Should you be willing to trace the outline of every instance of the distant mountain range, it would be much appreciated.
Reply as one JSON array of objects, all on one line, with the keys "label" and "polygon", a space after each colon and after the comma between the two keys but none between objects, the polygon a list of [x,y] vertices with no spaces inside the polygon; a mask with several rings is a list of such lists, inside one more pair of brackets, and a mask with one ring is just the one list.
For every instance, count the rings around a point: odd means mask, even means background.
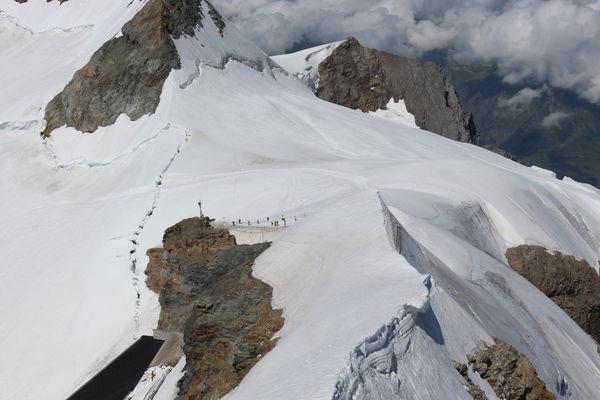
[{"label": "distant mountain range", "polygon": [[515,85],[505,83],[492,64],[477,63],[463,64],[448,61],[447,54],[443,52],[426,54],[426,58],[441,65],[457,89],[464,109],[473,113],[476,125],[481,133],[481,141],[483,145],[492,145],[508,151],[526,165],[535,165],[554,171],[560,176],[567,176],[579,181],[598,186],[600,181],[600,106],[581,99],[574,92],[552,88],[538,82],[531,82]]}]

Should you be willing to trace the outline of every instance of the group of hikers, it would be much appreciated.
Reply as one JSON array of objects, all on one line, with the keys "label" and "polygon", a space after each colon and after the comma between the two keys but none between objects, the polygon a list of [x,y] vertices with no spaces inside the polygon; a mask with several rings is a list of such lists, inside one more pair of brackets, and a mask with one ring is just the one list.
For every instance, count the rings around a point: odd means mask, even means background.
[{"label": "group of hikers", "polygon": [[[271,227],[278,227],[280,226],[287,227],[288,220],[287,220],[285,216],[282,215],[280,219],[273,220],[269,217],[266,218],[266,222],[270,224]],[[244,225],[251,226],[253,225],[253,222],[249,220],[245,221],[242,221],[242,219],[238,219],[238,221],[232,221],[232,225],[235,226],[240,226]],[[261,221],[257,219],[256,221],[256,225],[261,225],[262,223]],[[297,221],[297,217],[294,217],[294,221]]]},{"label": "group of hikers", "polygon": [[[280,219],[273,220],[272,221],[270,217],[266,217],[266,222],[269,223],[271,227],[277,227],[281,226],[286,227],[288,222],[285,216],[282,215]],[[248,226],[252,226],[252,221],[248,220],[243,222],[242,219],[238,219],[238,221],[232,221],[232,226],[241,226],[246,224]],[[198,204],[200,217],[204,217],[202,209],[202,205],[201,201],[198,201]],[[256,221],[256,225],[261,225],[261,222],[258,218]],[[294,217],[294,221],[297,221],[297,217]]]}]

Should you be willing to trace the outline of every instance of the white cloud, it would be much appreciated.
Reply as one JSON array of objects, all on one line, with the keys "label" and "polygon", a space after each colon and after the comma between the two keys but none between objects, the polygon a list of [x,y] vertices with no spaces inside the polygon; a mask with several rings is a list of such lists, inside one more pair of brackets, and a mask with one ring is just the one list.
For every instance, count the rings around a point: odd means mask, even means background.
[{"label": "white cloud", "polygon": [[559,111],[550,114],[543,119],[542,124],[541,122],[542,127],[549,129],[550,128],[558,128],[561,126],[561,122],[565,119],[571,116],[572,114]]},{"label": "white cloud", "polygon": [[215,4],[249,37],[271,54],[283,52],[305,37],[316,43],[337,41],[352,35],[368,46],[390,51],[407,56],[414,56],[429,50],[451,48],[459,59],[496,62],[506,82],[515,83],[531,78],[546,82],[555,87],[574,90],[586,99],[600,103],[600,4],[598,0],[343,0],[218,0]]},{"label": "white cloud", "polygon": [[509,98],[500,98],[498,101],[498,106],[506,108],[510,108],[514,110],[518,110],[530,105],[533,100],[542,96],[543,92],[545,91],[545,87],[538,89],[533,89],[526,87],[518,92],[513,96]]}]

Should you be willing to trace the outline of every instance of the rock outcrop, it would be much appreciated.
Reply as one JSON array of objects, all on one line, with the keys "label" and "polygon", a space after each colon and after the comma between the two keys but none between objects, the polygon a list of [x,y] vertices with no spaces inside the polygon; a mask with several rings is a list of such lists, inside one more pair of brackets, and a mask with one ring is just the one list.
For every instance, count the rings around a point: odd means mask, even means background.
[{"label": "rock outcrop", "polygon": [[496,343],[492,345],[482,343],[468,356],[469,366],[489,383],[498,398],[506,400],[551,400],[556,398],[552,393],[548,391],[543,381],[539,379],[536,370],[526,357],[508,344],[496,339]]},{"label": "rock outcrop", "polygon": [[218,399],[234,389],[259,359],[276,344],[272,337],[283,325],[281,311],[271,309],[272,288],[252,276],[252,265],[255,259],[269,247],[268,243],[252,245],[236,245],[235,239],[227,230],[212,228],[209,218],[192,218],[183,221],[166,230],[163,240],[164,248],[148,250],[150,261],[146,272],[148,276],[147,283],[151,289],[158,292],[161,306],[159,329],[184,333],[185,374],[179,383],[179,399],[193,400]]},{"label": "rock outcrop", "polygon": [[[45,111],[46,127],[42,135],[47,137],[56,128],[64,125],[75,128],[83,132],[94,132],[98,127],[112,125],[123,112],[134,121],[146,114],[154,113],[159,103],[163,85],[171,70],[180,68],[181,62],[172,39],[176,39],[184,35],[193,35],[196,26],[201,26],[203,17],[201,0],[150,0],[122,29],[122,36],[111,39],[95,52],[88,63],[77,72],[62,92],[49,102]],[[216,10],[210,5],[211,16],[215,19]]]},{"label": "rock outcrop", "polygon": [[469,376],[468,371],[468,366],[464,364],[458,362],[454,362],[454,367],[465,380],[466,384],[465,388],[468,392],[473,398],[473,400],[489,400],[482,389],[473,382]]},{"label": "rock outcrop", "polygon": [[464,111],[454,88],[439,66],[433,62],[404,58],[388,53],[363,47],[355,38],[350,38],[335,49],[330,56],[319,65],[319,75],[320,79],[317,94],[322,99],[347,107],[360,110],[364,112],[384,109],[391,99],[397,101],[403,99],[409,112],[415,116],[416,124],[421,128],[455,140],[479,144],[479,134],[475,126],[472,115]]},{"label": "rock outcrop", "polygon": [[557,252],[553,254],[539,246],[523,245],[508,249],[506,253],[507,260],[511,268],[530,282],[559,306],[587,333],[600,343],[600,276],[585,260],[579,260],[574,257]]}]

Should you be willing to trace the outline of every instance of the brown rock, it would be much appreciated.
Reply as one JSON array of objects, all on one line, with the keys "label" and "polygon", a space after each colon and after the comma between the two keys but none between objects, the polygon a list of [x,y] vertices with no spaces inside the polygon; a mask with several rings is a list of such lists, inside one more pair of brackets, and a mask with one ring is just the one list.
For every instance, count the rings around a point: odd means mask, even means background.
[{"label": "brown rock", "polygon": [[363,47],[355,38],[350,38],[337,47],[330,56],[319,65],[319,75],[320,79],[317,94],[322,99],[347,107],[367,112],[385,108],[390,99],[404,100],[408,111],[414,115],[418,126],[424,129],[455,140],[478,144],[479,134],[475,126],[471,115],[463,110],[456,91],[439,66],[432,62],[403,58],[392,54]]},{"label": "brown rock", "polygon": [[547,390],[544,382],[540,380],[534,367],[528,359],[508,344],[496,339],[496,343],[492,346],[482,342],[468,357],[469,363],[475,372],[488,382],[498,397],[505,400],[549,400],[557,398]]},{"label": "brown rock", "polygon": [[542,247],[538,246],[524,245],[508,249],[506,253],[507,260],[512,269],[525,278],[551,299],[569,315],[578,325],[598,342],[600,338],[600,275],[584,260],[579,260],[574,257],[557,252],[551,254]]},{"label": "brown rock", "polygon": [[475,400],[488,400],[488,399],[483,390],[473,382],[470,378],[468,374],[468,366],[464,364],[455,361],[453,364],[454,367],[465,380],[467,384],[466,388],[468,392],[473,398]]},{"label": "brown rock", "polygon": [[221,398],[238,385],[241,380],[264,354],[268,352],[277,343],[271,338],[284,325],[280,310],[272,310],[271,305],[272,288],[252,276],[252,263],[270,245],[266,243],[251,245],[237,245],[227,230],[211,228],[209,218],[193,218],[185,220],[166,230],[163,240],[164,248],[148,250],[150,260],[147,270],[149,288],[160,293],[161,313],[158,327],[163,330],[184,332],[185,374],[179,384],[179,399],[199,400]]}]

